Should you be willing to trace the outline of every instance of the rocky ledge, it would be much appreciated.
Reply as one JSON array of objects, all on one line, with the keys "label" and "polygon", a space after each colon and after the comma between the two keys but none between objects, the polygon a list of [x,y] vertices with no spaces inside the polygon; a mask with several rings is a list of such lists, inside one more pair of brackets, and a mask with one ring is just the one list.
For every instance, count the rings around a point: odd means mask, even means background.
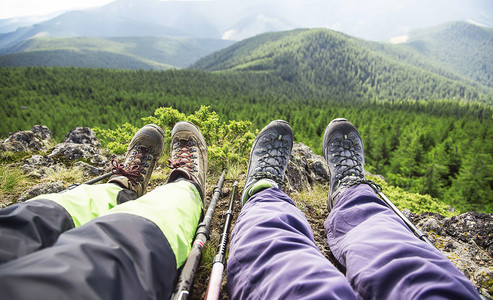
[{"label": "rocky ledge", "polygon": [[[419,228],[425,232],[441,252],[448,257],[461,272],[486,296],[493,295],[493,214],[470,212],[448,218],[435,213],[415,214],[405,210],[404,214]],[[83,170],[88,179],[109,171],[111,157],[108,152],[100,148],[100,144],[91,129],[84,127],[80,127],[69,132],[62,143],[54,145],[49,129],[44,126],[36,125],[31,130],[12,133],[5,141],[0,141],[0,152],[23,152],[27,154],[22,163],[22,170],[30,176],[42,178],[48,173],[77,167]],[[316,154],[308,147],[300,143],[294,145],[286,176],[286,189],[288,193],[305,190],[311,190],[315,185],[320,184],[326,185],[329,179],[329,173],[324,158]],[[19,197],[18,201],[24,201],[39,194],[57,192],[66,188],[70,183],[64,182],[40,183],[30,188]],[[319,235],[320,227],[323,222],[324,217],[317,216],[315,221],[311,221],[316,237],[317,243],[324,253],[330,252],[324,240],[323,233]]]},{"label": "rocky ledge", "polygon": [[[0,152],[4,152],[23,153],[26,158],[21,162],[21,168],[29,177],[41,179],[50,174],[65,172],[76,168],[82,171],[88,178],[105,173],[109,165],[110,156],[107,151],[100,149],[100,143],[91,129],[86,127],[79,127],[74,129],[67,134],[62,143],[54,145],[50,130],[45,126],[37,125],[28,131],[18,131],[10,134],[6,140],[0,142]],[[59,192],[65,189],[70,183],[58,181],[54,182],[42,182],[26,190],[16,201],[21,202],[41,194]]]}]

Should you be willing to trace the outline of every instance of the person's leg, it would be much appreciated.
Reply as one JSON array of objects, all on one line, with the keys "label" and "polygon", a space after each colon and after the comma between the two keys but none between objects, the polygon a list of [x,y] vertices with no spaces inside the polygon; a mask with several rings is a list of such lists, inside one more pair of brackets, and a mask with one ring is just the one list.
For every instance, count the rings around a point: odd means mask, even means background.
[{"label": "person's leg", "polygon": [[176,181],[159,187],[135,201],[130,201],[116,207],[108,212],[108,214],[125,213],[140,216],[152,221],[159,228],[166,238],[172,249],[176,260],[176,264],[179,268],[185,262],[190,251],[193,238],[202,213],[202,198],[196,184],[188,180],[178,180]]},{"label": "person's leg", "polygon": [[160,127],[151,124],[145,126],[136,133],[128,147],[123,165],[114,161],[113,175],[110,179],[108,184],[96,185],[83,185],[61,193],[41,195],[26,202],[17,204],[0,211],[0,264],[52,245],[62,232],[81,225],[103,214],[118,204],[135,199],[145,193],[145,188],[156,163],[163,151],[164,139],[164,133]]},{"label": "person's leg", "polygon": [[173,288],[173,281],[176,276],[176,262],[172,249],[158,226],[148,219],[135,215],[122,213],[102,216],[74,229],[62,233],[53,246],[49,247],[0,265],[0,299],[167,299]]},{"label": "person's leg", "polygon": [[[206,169],[195,160],[207,160],[207,153],[199,150],[191,142],[185,149],[181,147],[179,152],[186,152],[195,154],[180,162],[195,166],[192,170],[183,165],[175,171],[182,173],[174,181],[160,187],[136,200],[123,203],[110,210],[106,214],[70,231],[63,233],[52,247],[28,255],[0,266],[0,298],[11,299],[31,299],[34,294],[36,299],[168,299],[172,293],[178,269],[186,259],[202,212],[202,201],[199,190],[204,187],[199,183],[205,181]],[[180,177],[200,178],[200,182],[188,180]],[[202,148],[206,148],[203,138],[199,140]]]},{"label": "person's leg", "polygon": [[127,200],[136,198],[135,194],[114,184],[104,184],[92,186],[84,185],[59,194],[48,194],[39,196],[23,203],[16,204],[0,210],[0,264],[53,245],[61,233],[85,223],[107,211],[118,204],[118,200]]},{"label": "person's leg", "polygon": [[376,194],[367,183],[364,171],[364,156],[362,140],[356,128],[345,119],[336,119],[329,124],[324,135],[323,149],[331,177],[328,206],[331,211],[325,224],[329,245],[335,257],[347,270],[347,279],[361,299],[477,299],[479,295],[471,283],[452,264],[440,251],[415,237],[405,224]]},{"label": "person's leg", "polygon": [[329,245],[335,257],[347,270],[346,277],[360,297],[366,299],[426,299],[431,298],[454,299],[475,299],[479,297],[478,293],[468,279],[454,267],[452,263],[437,249],[418,239],[395,213],[380,200],[369,185],[364,184],[347,189],[338,199],[325,224]]},{"label": "person's leg", "polygon": [[332,265],[323,255],[315,244],[311,227],[303,214],[294,204],[290,198],[277,188],[271,188],[262,191],[250,198],[243,208],[233,229],[227,268],[227,277],[228,289],[231,299],[355,299],[355,295],[343,274]]},{"label": "person's leg", "polygon": [[227,267],[227,282],[229,294],[232,299],[354,299],[355,295],[345,278],[322,254],[315,244],[311,228],[302,212],[296,208],[292,200],[278,188],[282,183],[292,147],[292,131],[286,121],[274,121],[262,130],[257,137],[252,148],[245,187],[242,197],[243,208],[233,229]]}]

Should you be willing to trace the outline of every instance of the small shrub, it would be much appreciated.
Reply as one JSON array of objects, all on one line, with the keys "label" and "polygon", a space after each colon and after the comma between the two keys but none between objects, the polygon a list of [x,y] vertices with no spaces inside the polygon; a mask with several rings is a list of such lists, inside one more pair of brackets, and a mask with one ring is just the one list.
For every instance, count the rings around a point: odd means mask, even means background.
[{"label": "small shrub", "polygon": [[[204,137],[208,147],[209,160],[209,164],[213,169],[213,171],[219,171],[223,168],[237,164],[246,166],[248,159],[250,149],[256,136],[249,131],[252,122],[247,121],[238,121],[220,122],[217,113],[209,110],[208,106],[202,106],[199,110],[188,116],[170,107],[163,107],[156,109],[153,116],[141,118],[147,124],[153,123],[161,127],[165,133],[165,152],[169,147],[172,129],[175,124],[180,121],[189,121],[195,124],[200,130]],[[129,123],[125,123],[114,130],[108,129],[94,128],[95,133],[101,141],[103,147],[107,148],[114,153],[121,154],[125,153],[128,144],[133,136],[139,129]]]},{"label": "small shrub", "polygon": [[327,198],[328,186],[320,184],[317,184],[312,186],[311,190],[304,189],[299,192],[295,192],[290,195],[291,198],[299,209],[304,212],[307,212],[307,210],[315,211],[321,216],[327,215]]},{"label": "small shrub", "polygon": [[108,149],[112,152],[116,154],[123,154],[126,152],[128,144],[129,144],[132,138],[139,129],[129,123],[125,123],[120,125],[115,129],[102,129],[98,127],[93,128],[93,130],[98,137],[101,143],[101,146]]},{"label": "small shrub", "polygon": [[446,217],[450,217],[461,213],[457,211],[455,212],[449,211],[450,206],[439,200],[428,195],[424,195],[408,192],[401,188],[388,185],[383,179],[373,176],[369,176],[369,179],[382,186],[383,192],[400,210],[407,209],[414,213],[433,212],[438,213]]}]

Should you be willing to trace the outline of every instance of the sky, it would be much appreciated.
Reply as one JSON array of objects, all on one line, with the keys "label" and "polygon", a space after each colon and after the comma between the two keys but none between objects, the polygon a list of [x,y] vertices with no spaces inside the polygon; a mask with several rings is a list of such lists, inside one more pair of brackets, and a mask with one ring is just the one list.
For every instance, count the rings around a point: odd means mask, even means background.
[{"label": "sky", "polygon": [[[405,0],[342,0],[338,1],[302,0],[285,0],[281,1],[271,0],[263,0],[259,2],[248,0],[241,0],[246,2],[259,3],[266,5],[274,3],[282,10],[297,7],[301,5],[305,6],[309,6],[313,5],[322,6],[324,2],[331,6],[344,11],[355,11],[362,14],[365,13],[378,11],[380,15],[398,12],[404,8],[410,8],[418,6],[424,2],[442,2],[449,12],[455,10],[459,14],[469,11],[473,7],[483,6],[485,14],[493,14],[493,0],[429,0],[425,1]],[[10,0],[2,0],[0,3],[0,19],[24,16],[34,16],[43,15],[75,9],[80,9],[101,6],[115,0]],[[180,1],[188,1],[186,0],[177,0]]]},{"label": "sky", "polygon": [[37,16],[44,15],[66,11],[76,9],[81,9],[100,6],[111,2],[114,0],[42,0],[44,1],[36,0],[2,0],[0,3],[0,19],[12,18],[16,17]]},{"label": "sky", "polygon": [[[196,1],[215,1],[226,7],[241,7],[238,13],[255,10],[269,13],[296,27],[304,27],[308,28],[323,27],[341,31],[351,35],[372,39],[389,38],[414,29],[428,27],[451,21],[468,21],[475,24],[493,27],[493,0],[192,0]],[[16,17],[37,16],[59,13],[70,10],[81,9],[105,5],[115,0],[0,0],[0,19],[12,18]],[[228,12],[220,17],[227,20]],[[382,31],[389,31],[388,36],[382,35]]]}]

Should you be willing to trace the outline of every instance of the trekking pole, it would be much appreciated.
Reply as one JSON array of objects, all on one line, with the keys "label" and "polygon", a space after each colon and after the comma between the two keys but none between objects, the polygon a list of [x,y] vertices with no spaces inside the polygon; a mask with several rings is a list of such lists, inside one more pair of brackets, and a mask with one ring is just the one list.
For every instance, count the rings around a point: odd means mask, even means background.
[{"label": "trekking pole", "polygon": [[109,173],[104,174],[87,181],[81,184],[93,184],[109,177],[112,175],[112,172],[107,172]]},{"label": "trekking pole", "polygon": [[388,206],[397,214],[408,227],[417,237],[425,242],[430,245],[436,248],[436,247],[429,239],[426,234],[416,227],[400,210],[396,207],[394,203],[383,194],[381,186],[380,186],[375,183],[370,181],[368,184],[372,187],[379,196],[385,203]]},{"label": "trekking pole", "polygon": [[218,252],[214,259],[212,267],[210,279],[205,299],[208,300],[218,300],[220,292],[223,273],[226,261],[226,251],[229,238],[229,233],[234,213],[233,212],[234,202],[236,195],[238,184],[236,180],[233,185],[232,195],[230,200],[228,209],[226,213],[226,217],[220,243],[218,247]]},{"label": "trekking pole", "polygon": [[217,201],[222,194],[221,192],[224,182],[225,173],[226,169],[223,169],[222,174],[217,185],[214,189],[213,195],[206,213],[202,222],[198,226],[192,248],[179,277],[175,290],[171,298],[173,300],[183,300],[188,299],[189,294],[195,273],[199,265],[202,255],[202,249],[209,238],[210,226],[216,205]]},{"label": "trekking pole", "polygon": [[112,172],[107,172],[109,173],[104,174],[87,181],[80,184],[78,183],[73,184],[66,188],[68,189],[65,190],[61,192],[67,191],[73,189],[82,184],[88,184],[90,185],[96,183],[109,177],[112,175]]}]

